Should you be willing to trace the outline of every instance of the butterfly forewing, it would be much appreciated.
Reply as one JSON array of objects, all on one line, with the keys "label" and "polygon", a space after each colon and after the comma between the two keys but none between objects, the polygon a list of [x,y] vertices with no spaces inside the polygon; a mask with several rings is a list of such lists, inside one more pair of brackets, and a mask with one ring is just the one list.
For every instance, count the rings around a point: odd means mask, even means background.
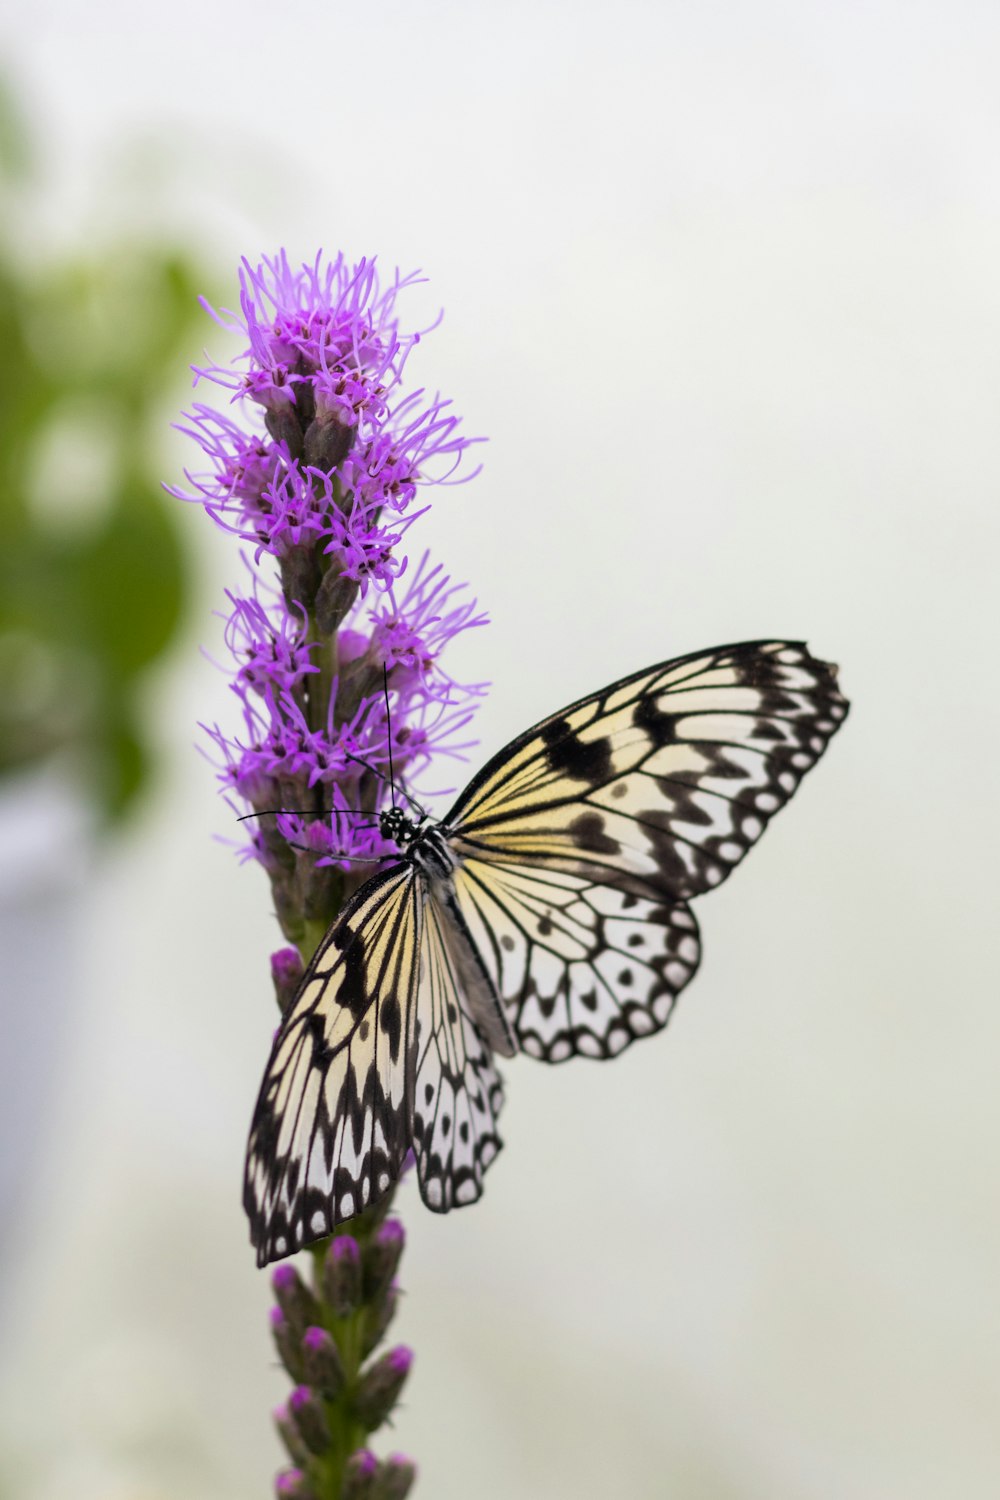
[{"label": "butterfly forewing", "polygon": [[285,1256],[377,1201],[399,1176],[410,1142],[409,1055],[412,1050],[422,908],[416,871],[400,864],[364,887],[338,918],[316,952],[277,1037],[259,1095],[249,1140],[244,1199],[260,1264]]},{"label": "butterfly forewing", "polygon": [[803,645],[785,642],[756,642],[725,647],[662,664],[623,681],[548,718],[495,757],[475,779],[444,822],[460,858],[524,863],[530,867],[562,871],[656,900],[685,900],[720,883],[758,838],[769,818],[788,800],[805,772],[814,764],[848,710],[831,667],[811,657]]}]

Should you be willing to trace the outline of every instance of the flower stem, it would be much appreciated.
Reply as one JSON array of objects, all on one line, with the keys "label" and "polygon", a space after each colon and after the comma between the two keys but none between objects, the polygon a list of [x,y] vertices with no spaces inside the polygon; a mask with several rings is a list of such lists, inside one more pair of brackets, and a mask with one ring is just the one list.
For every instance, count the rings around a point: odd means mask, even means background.
[{"label": "flower stem", "polygon": [[313,1267],[310,1287],[288,1263],[279,1266],[272,1279],[278,1304],[272,1317],[276,1342],[285,1367],[297,1384],[287,1404],[276,1413],[277,1428],[297,1468],[278,1477],[286,1492],[317,1500],[337,1500],[370,1494],[406,1495],[415,1477],[415,1467],[398,1457],[379,1462],[365,1446],[368,1437],[390,1418],[412,1362],[411,1352],[401,1345],[374,1359],[369,1359],[383,1338],[396,1311],[399,1294],[395,1276],[404,1242],[402,1224],[387,1215],[393,1197],[391,1191],[378,1205],[355,1218],[328,1239],[309,1247]]},{"label": "flower stem", "polygon": [[[200,446],[208,466],[171,493],[202,504],[215,523],[253,549],[250,592],[231,592],[225,635],[243,727],[237,735],[210,725],[224,790],[248,806],[247,848],[269,874],[275,911],[288,945],[272,955],[272,975],[282,1016],[293,1018],[303,972],[352,893],[375,871],[393,841],[379,819],[395,776],[409,778],[440,750],[462,752],[466,725],[484,684],[460,685],[437,662],[449,640],[486,619],[426,555],[401,586],[408,559],[398,550],[411,524],[424,512],[412,505],[425,486],[450,481],[470,442],[444,397],[402,392],[403,367],[422,334],[401,330],[395,304],[415,275],[380,282],[373,260],[317,259],[296,269],[283,252],[240,270],[240,314],[211,314],[246,343],[234,366],[211,364],[195,372],[227,392],[226,412],[199,401],[187,415],[185,429]],[[402,1226],[388,1215],[391,1194],[312,1248],[309,1285],[287,1259],[274,1272],[273,1338],[296,1388],[275,1419],[293,1465],[277,1477],[277,1492],[287,1500],[403,1500],[416,1472],[406,1459],[377,1460],[362,1444],[388,1418],[410,1368],[410,1351],[400,1347],[374,1357],[396,1309],[395,1272],[403,1246]],[[276,1162],[282,1132],[258,1140],[268,1188],[263,1202],[246,1182],[252,1237],[259,1250],[277,1210],[296,1222],[297,1246],[316,1192],[335,1198],[341,1174],[365,1171],[358,1111],[366,1115],[375,1152],[372,1093],[380,1081],[359,1068],[359,1096],[337,1104],[341,1133],[325,1131],[322,1115],[309,1134],[309,1156],[290,1154]],[[250,433],[228,410],[230,396],[255,416]],[[314,1064],[309,1104],[299,1098],[293,1109],[322,1110]]]},{"label": "flower stem", "polygon": [[[380,1462],[365,1446],[368,1437],[389,1418],[412,1362],[411,1352],[402,1345],[365,1365],[391,1324],[399,1297],[394,1275],[405,1240],[401,1223],[387,1217],[394,1194],[392,1190],[375,1205],[308,1249],[312,1263],[311,1289],[290,1265],[280,1265],[273,1279],[281,1322],[275,1324],[276,1342],[288,1373],[298,1382],[286,1406],[275,1414],[279,1432],[296,1467],[278,1475],[278,1493],[304,1500],[362,1500],[383,1495],[402,1500],[415,1480],[415,1466],[397,1456]],[[306,967],[344,903],[344,881],[316,868],[308,852],[298,851],[305,864],[295,920],[298,950]],[[309,722],[313,731],[322,731],[329,722],[337,653],[336,628],[324,630],[314,608],[307,610],[303,636],[316,671],[306,678]]]}]

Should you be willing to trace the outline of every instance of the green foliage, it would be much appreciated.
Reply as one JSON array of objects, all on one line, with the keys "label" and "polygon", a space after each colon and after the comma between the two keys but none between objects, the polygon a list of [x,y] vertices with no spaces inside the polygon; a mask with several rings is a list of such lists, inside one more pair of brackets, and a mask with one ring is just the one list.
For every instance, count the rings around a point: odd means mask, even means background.
[{"label": "green foliage", "polygon": [[9,235],[16,218],[6,198],[32,158],[21,142],[10,105],[0,92],[0,225],[0,381],[0,774],[35,763],[57,752],[74,754],[104,816],[115,820],[131,806],[149,771],[150,755],[143,726],[139,690],[143,675],[175,636],[186,601],[189,570],[182,547],[177,502],[163,493],[157,471],[158,435],[166,402],[199,318],[197,272],[182,254],[153,244],[121,244],[112,251],[43,269],[23,266]]}]

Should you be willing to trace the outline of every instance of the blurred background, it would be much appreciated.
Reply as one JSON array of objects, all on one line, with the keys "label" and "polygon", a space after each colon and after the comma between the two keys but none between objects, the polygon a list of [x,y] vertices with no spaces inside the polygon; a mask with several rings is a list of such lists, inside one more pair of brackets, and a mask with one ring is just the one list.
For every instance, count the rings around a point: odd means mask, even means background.
[{"label": "blurred background", "polygon": [[412,327],[444,304],[447,317],[411,360],[410,379],[445,390],[489,445],[475,483],[443,492],[411,538],[472,584],[494,623],[457,645],[452,669],[495,684],[478,724],[484,756],[555,705],[658,658],[745,636],[790,633],[839,663],[855,712],[822,765],[734,880],[699,905],[706,958],[667,1035],[603,1067],[509,1066],[504,1153],[477,1208],[439,1220],[401,1193],[410,1238],[398,1335],[418,1351],[404,1412],[388,1443],[418,1459],[426,1499],[924,1500],[1000,1493],[1000,1207],[997,1200],[997,800],[990,787],[999,734],[995,613],[1000,471],[1000,10],[982,3],[534,4],[264,4],[39,0],[3,16],[0,264],[0,929],[4,944],[0,1068],[0,1496],[5,1500],[226,1500],[268,1494],[280,1456],[268,1413],[285,1391],[267,1337],[268,1278],[254,1269],[238,1198],[245,1133],[275,1018],[266,958],[277,942],[264,876],[211,838],[233,832],[197,743],[196,723],[229,715],[225,681],[212,664],[223,588],[241,575],[236,551],[205,519],[160,493],[194,456],[169,426],[189,398],[189,362],[236,352],[194,301],[234,302],[238,257],[343,249],[432,277],[402,308]]}]

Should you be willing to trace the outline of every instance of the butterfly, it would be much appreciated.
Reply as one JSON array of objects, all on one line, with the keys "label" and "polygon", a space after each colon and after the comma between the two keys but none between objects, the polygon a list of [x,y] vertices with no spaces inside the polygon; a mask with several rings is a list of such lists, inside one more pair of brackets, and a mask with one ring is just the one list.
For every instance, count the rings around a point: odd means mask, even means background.
[{"label": "butterfly", "polygon": [[520,1052],[553,1064],[576,1057],[609,1058],[662,1029],[700,961],[699,931],[688,902],[723,882],[819,758],[848,711],[833,667],[812,657],[801,642],[756,641],[708,649],[649,667],[563,709],[516,737],[479,771],[442,821],[411,817],[395,806],[381,814],[381,832],[398,846],[399,859],[364,884],[338,915],[313,955],[274,1042],[249,1134],[244,1200],[259,1265],[287,1256],[378,1201],[399,1178],[411,1149],[423,1202],[441,1213],[480,1198],[485,1171],[501,1147],[496,1125],[504,1094],[494,1058]]}]

